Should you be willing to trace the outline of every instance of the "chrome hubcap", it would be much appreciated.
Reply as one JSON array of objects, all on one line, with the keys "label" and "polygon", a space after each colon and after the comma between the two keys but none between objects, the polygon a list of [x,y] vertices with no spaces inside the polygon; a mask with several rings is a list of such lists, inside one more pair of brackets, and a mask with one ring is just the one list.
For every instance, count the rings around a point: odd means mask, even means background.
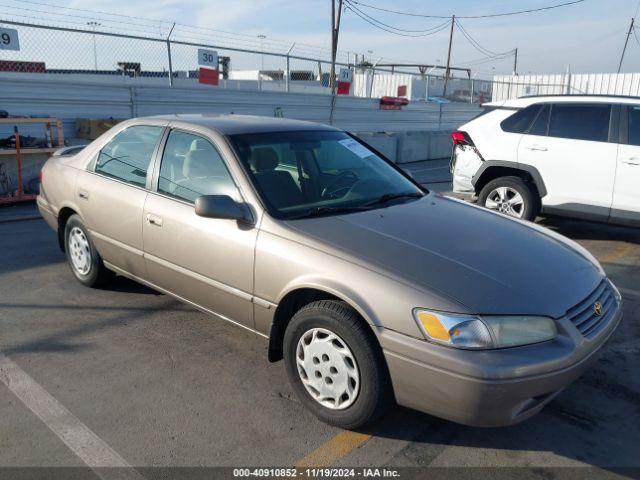
[{"label": "chrome hubcap", "polygon": [[89,272],[91,265],[91,253],[88,240],[84,232],[79,227],[73,227],[69,235],[68,244],[68,249],[73,267],[80,275],[85,275]]},{"label": "chrome hubcap", "polygon": [[484,204],[488,208],[513,217],[520,218],[523,216],[525,206],[523,197],[514,189],[510,187],[497,187],[489,193]]},{"label": "chrome hubcap", "polygon": [[336,410],[344,409],[353,404],[357,397],[359,390],[359,370],[352,352],[341,338],[331,331],[321,328],[313,328],[304,333],[298,341],[296,352],[296,360],[298,372],[304,386],[311,396],[319,403],[328,408]]}]

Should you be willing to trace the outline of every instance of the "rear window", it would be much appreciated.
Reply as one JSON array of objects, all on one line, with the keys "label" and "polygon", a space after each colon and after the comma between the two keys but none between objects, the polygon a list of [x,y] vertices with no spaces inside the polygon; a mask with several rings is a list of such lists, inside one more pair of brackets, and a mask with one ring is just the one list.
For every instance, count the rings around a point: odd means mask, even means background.
[{"label": "rear window", "polygon": [[611,106],[606,104],[570,104],[555,104],[552,106],[549,126],[549,136],[562,138],[583,140],[604,142],[608,141]]},{"label": "rear window", "polygon": [[536,117],[542,106],[539,104],[535,105],[532,105],[523,109],[518,111],[501,122],[501,127],[503,131],[514,133],[522,133],[526,131]]}]

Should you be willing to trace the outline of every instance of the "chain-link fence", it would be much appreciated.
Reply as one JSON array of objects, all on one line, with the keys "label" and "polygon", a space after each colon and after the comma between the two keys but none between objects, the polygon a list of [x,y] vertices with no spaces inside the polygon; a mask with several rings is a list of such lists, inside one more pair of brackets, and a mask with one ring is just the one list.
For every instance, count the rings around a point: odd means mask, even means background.
[{"label": "chain-link fence", "polygon": [[[297,47],[293,44],[284,52],[261,49],[242,48],[241,41],[237,47],[222,46],[211,43],[194,41],[193,33],[187,40],[178,33],[164,37],[142,36],[101,31],[97,27],[77,28],[45,26],[12,21],[0,21],[0,34],[7,36],[7,45],[0,45],[0,72],[41,73],[78,76],[83,75],[95,80],[116,76],[147,79],[150,83],[160,83],[181,86],[198,83],[203,66],[199,61],[202,50],[217,52],[217,64],[203,67],[217,71],[217,84],[223,88],[315,93],[330,93],[330,76],[331,64],[329,58],[315,58],[297,54],[309,52],[308,47]],[[349,63],[337,61],[337,68],[349,67]]]},{"label": "chain-link fence", "polygon": [[[256,41],[245,46],[248,40],[232,38],[222,45],[207,41],[207,35],[191,31],[187,34],[178,27],[174,29],[159,28],[157,33],[125,34],[105,30],[98,22],[87,22],[81,27],[61,27],[0,20],[0,32],[7,32],[9,48],[0,48],[0,72],[41,73],[80,76],[97,81],[107,81],[115,76],[141,79],[150,84],[185,86],[199,83],[201,74],[200,55],[203,50],[217,52],[217,64],[204,66],[218,69],[217,80],[219,87],[230,89],[330,94],[331,63],[328,52],[302,44],[298,45],[261,39],[260,49],[250,48]],[[443,91],[445,79],[440,68],[440,75],[421,67],[399,69],[377,66],[377,62],[362,55],[338,52],[336,64],[336,76],[341,68],[348,68],[355,72],[351,94],[363,97],[405,96],[412,100],[422,100],[444,98],[455,101],[479,102],[491,99],[484,82],[476,82],[472,90],[473,79],[449,78],[447,92]]]},{"label": "chain-link fence", "polygon": [[[330,94],[331,61],[329,53],[321,48],[269,39],[262,35],[256,48],[257,39],[248,40],[246,36],[227,32],[222,44],[210,41],[206,29],[201,32],[174,24],[162,24],[158,28],[123,34],[96,21],[75,24],[69,27],[32,24],[13,20],[0,20],[0,72],[58,74],[100,82],[116,81],[114,77],[134,78],[140,84],[182,86],[193,86],[202,83],[214,83],[223,89]],[[405,97],[412,101],[483,103],[528,95],[597,93],[637,94],[640,89],[640,79],[622,79],[620,84],[629,88],[611,87],[613,80],[566,74],[558,75],[494,76],[490,78],[481,78],[469,69],[456,68],[447,76],[442,65],[395,65],[340,51],[337,56],[336,76],[342,67],[352,70],[353,78],[350,94],[361,97],[376,98],[387,96]],[[216,64],[201,65],[202,51],[217,54]]]}]

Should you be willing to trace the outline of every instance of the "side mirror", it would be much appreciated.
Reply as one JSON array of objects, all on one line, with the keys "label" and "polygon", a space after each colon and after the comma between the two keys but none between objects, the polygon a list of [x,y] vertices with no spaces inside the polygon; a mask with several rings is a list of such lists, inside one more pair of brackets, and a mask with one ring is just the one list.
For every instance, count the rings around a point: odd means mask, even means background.
[{"label": "side mirror", "polygon": [[195,202],[195,213],[199,216],[208,218],[229,219],[243,222],[250,223],[251,221],[244,208],[229,196],[225,195],[204,195],[197,198]]}]

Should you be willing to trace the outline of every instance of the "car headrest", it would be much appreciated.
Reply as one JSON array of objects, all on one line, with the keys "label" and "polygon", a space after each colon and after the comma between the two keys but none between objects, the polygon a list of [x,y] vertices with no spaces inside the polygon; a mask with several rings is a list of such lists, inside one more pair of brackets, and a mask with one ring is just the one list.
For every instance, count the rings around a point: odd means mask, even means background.
[{"label": "car headrest", "polygon": [[200,149],[196,150],[190,150],[185,157],[182,171],[184,176],[188,178],[193,178],[206,177],[211,175],[211,165],[214,159],[210,150]]},{"label": "car headrest", "polygon": [[278,156],[275,150],[271,147],[261,147],[253,150],[252,155],[252,161],[254,168],[258,173],[263,172],[270,171],[274,170],[277,166],[279,161]]}]

